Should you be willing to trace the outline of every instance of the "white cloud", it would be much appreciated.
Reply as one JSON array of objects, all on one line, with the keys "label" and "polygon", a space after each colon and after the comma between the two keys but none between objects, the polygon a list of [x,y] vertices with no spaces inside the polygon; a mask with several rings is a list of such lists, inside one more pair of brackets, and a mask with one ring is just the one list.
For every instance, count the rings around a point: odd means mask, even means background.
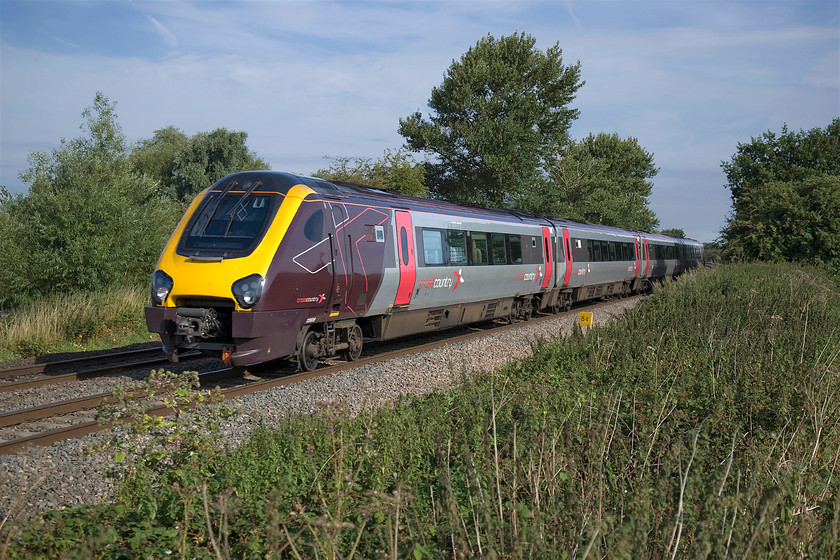
[{"label": "white cloud", "polygon": [[171,48],[174,48],[178,46],[178,40],[176,36],[171,32],[158,20],[151,16],[147,16],[147,17],[154,27],[156,32],[160,35],[166,45]]}]

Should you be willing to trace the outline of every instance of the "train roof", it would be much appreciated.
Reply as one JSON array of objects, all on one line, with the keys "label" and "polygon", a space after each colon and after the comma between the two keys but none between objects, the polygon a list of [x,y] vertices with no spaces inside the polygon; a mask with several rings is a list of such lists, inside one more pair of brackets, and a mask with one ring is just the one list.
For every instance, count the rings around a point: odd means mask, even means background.
[{"label": "train roof", "polygon": [[275,171],[245,171],[229,175],[216,182],[213,187],[217,188],[235,176],[247,175],[249,179],[262,182],[263,188],[275,189],[284,194],[295,184],[304,184],[328,199],[358,198],[365,199],[373,204],[422,212],[442,213],[459,216],[475,218],[485,217],[500,220],[538,225],[563,226],[602,233],[620,235],[642,235],[650,239],[668,242],[699,242],[689,238],[677,238],[661,234],[626,229],[614,226],[588,223],[542,214],[531,213],[513,209],[501,209],[487,208],[479,205],[459,204],[443,200],[417,197],[362,184],[343,181],[330,181],[320,178]]}]

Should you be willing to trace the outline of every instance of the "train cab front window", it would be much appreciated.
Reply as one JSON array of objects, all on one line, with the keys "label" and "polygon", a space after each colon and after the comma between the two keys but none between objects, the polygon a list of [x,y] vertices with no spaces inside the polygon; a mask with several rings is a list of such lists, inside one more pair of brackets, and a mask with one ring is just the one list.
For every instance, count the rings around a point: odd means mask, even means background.
[{"label": "train cab front window", "polygon": [[262,239],[274,217],[281,201],[280,193],[263,191],[262,181],[254,180],[250,181],[243,180],[232,182],[218,189],[214,187],[204,198],[184,230],[177,248],[177,254],[194,258],[234,258],[246,256],[252,252]]}]

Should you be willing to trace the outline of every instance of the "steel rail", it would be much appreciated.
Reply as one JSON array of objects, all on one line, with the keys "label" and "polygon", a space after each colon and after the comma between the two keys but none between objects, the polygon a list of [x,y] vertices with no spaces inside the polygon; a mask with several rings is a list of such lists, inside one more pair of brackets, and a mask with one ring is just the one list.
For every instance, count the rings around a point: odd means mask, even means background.
[{"label": "steel rail", "polygon": [[0,379],[42,373],[48,373],[51,371],[59,371],[82,366],[104,363],[118,359],[128,357],[149,355],[150,357],[162,354],[161,347],[156,347],[117,352],[112,352],[91,357],[77,357],[58,361],[25,365],[10,368],[0,369]]},{"label": "steel rail", "polygon": [[[536,317],[529,320],[503,325],[498,325],[490,329],[477,330],[450,338],[413,346],[394,351],[320,368],[310,372],[300,372],[272,379],[259,381],[221,390],[225,401],[277,387],[285,386],[311,379],[333,375],[346,370],[369,365],[477,339],[492,334],[500,333],[573,314],[579,311],[596,309],[614,303],[613,299],[570,311]],[[102,425],[97,422],[88,422],[74,426],[47,431],[22,438],[0,442],[0,455],[12,454],[31,445],[44,446],[51,445],[60,441],[76,438],[107,429],[111,424]],[[149,415],[163,416],[172,412],[171,408],[162,405],[148,410]],[[202,375],[221,375],[235,369],[231,368],[207,373]],[[82,399],[102,398],[111,394],[104,393]],[[626,298],[631,301],[645,296],[637,295]],[[211,378],[199,378],[210,382]],[[0,415],[1,424],[4,415]]]}]

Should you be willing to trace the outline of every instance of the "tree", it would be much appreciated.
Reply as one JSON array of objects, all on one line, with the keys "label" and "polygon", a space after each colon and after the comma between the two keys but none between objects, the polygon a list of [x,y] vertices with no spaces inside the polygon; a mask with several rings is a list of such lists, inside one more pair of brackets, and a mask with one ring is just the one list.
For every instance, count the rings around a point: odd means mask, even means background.
[{"label": "tree", "polygon": [[836,118],[824,129],[814,128],[806,133],[801,130],[797,133],[790,132],[785,124],[782,128],[782,133],[778,138],[771,130],[745,144],[739,143],[736,154],[728,161],[721,164],[727,178],[727,186],[731,191],[732,199],[737,211],[737,204],[743,194],[753,187],[772,181],[802,181],[810,177],[825,175],[835,176],[840,175],[840,118]]},{"label": "tree", "polygon": [[686,236],[684,230],[680,228],[668,228],[666,229],[662,229],[659,233],[673,237],[678,238],[685,238]]},{"label": "tree", "polygon": [[425,170],[423,166],[414,162],[410,156],[406,156],[399,149],[395,152],[386,150],[382,159],[374,162],[370,159],[342,157],[338,158],[328,158],[333,160],[333,164],[327,169],[318,170],[313,175],[327,180],[353,182],[367,185],[386,190],[414,196],[427,197],[429,193],[424,183]]},{"label": "tree", "polygon": [[175,155],[171,179],[178,200],[187,201],[222,177],[237,171],[269,169],[269,165],[254,153],[248,151],[246,144],[247,132],[233,132],[220,128],[208,133],[198,133],[189,139],[189,143]]},{"label": "tree", "polygon": [[583,83],[580,79],[580,63],[568,67],[563,65],[562,52],[557,43],[544,53],[534,48],[536,40],[525,33],[495,39],[489,35],[482,39],[447,70],[442,84],[432,90],[429,106],[433,113],[426,121],[419,111],[400,121],[399,133],[406,138],[406,146],[413,151],[424,151],[434,159],[426,164],[428,185],[433,196],[459,202],[469,202],[498,207],[519,205],[533,187],[545,180],[544,168],[549,157],[568,141],[568,130],[579,111],[568,107]]},{"label": "tree", "polygon": [[154,181],[133,171],[129,163],[123,134],[117,122],[113,104],[101,93],[97,93],[92,106],[83,111],[85,136],[68,141],[62,140],[61,147],[51,153],[34,152],[29,155],[30,168],[20,176],[30,187],[27,195],[0,197],[0,236],[3,240],[3,249],[0,253],[0,304],[15,305],[47,294],[76,291],[94,291],[110,285],[147,282],[161,249],[175,225],[182,209],[159,195]]},{"label": "tree", "polygon": [[836,118],[824,129],[815,128],[807,132],[792,133],[784,125],[780,137],[769,131],[745,144],[739,143],[736,153],[729,162],[722,162],[732,196],[734,211],[722,233],[725,258],[743,258],[767,260],[803,260],[826,264],[836,270],[840,270],[840,118]]},{"label": "tree", "polygon": [[797,181],[772,181],[755,185],[744,191],[738,201],[735,215],[729,221],[724,231],[727,242],[725,252],[728,258],[746,258],[777,261],[793,261],[800,260],[825,264],[840,272],[840,176],[820,175]]},{"label": "tree", "polygon": [[159,183],[161,192],[168,194],[171,198],[176,198],[175,186],[171,183],[177,155],[188,147],[190,140],[183,132],[173,126],[169,126],[155,131],[151,139],[141,140],[132,150],[129,158],[132,167],[136,172],[146,175]]},{"label": "tree", "polygon": [[616,134],[599,133],[585,138],[578,142],[572,142],[561,150],[549,165],[549,182],[534,190],[526,205],[527,210],[540,211],[564,218],[653,232],[658,226],[659,222],[653,211],[648,208],[648,201],[652,188],[651,178],[659,172],[653,162],[653,155],[644,150],[635,138],[622,139]]}]

